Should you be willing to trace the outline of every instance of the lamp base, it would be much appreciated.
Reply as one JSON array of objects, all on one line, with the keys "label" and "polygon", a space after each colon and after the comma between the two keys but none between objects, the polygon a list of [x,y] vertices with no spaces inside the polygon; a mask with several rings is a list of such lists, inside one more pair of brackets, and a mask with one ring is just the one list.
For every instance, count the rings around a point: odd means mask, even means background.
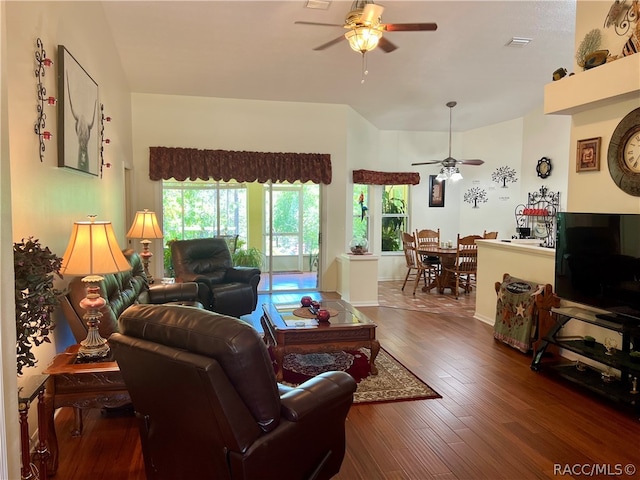
[{"label": "lamp base", "polygon": [[104,278],[96,275],[92,275],[81,279],[88,284],[86,297],[80,302],[80,306],[87,311],[83,317],[87,325],[88,330],[86,339],[80,342],[80,346],[77,354],[79,358],[96,359],[104,358],[109,355],[110,349],[106,340],[100,336],[98,327],[102,314],[100,309],[106,305],[106,301],[100,295],[100,289],[99,282]]},{"label": "lamp base", "polygon": [[86,339],[80,342],[80,346],[77,354],[78,358],[93,359],[101,359],[106,357],[109,355],[110,349],[109,345],[107,344],[107,340],[101,337],[98,332],[97,324],[94,326],[89,328],[88,334]]},{"label": "lamp base", "polygon": [[152,276],[149,271],[149,266],[150,260],[153,255],[153,253],[149,250],[149,246],[152,241],[144,239],[140,242],[143,246],[143,251],[139,254],[142,260],[144,272],[147,279],[147,284],[151,285],[155,282]]}]

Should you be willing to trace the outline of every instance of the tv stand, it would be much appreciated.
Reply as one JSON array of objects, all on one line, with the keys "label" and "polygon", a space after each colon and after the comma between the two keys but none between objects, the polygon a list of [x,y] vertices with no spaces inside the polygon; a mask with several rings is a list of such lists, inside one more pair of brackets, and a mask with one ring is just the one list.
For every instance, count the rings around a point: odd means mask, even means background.
[{"label": "tv stand", "polygon": [[620,313],[595,313],[596,318],[616,323],[628,325],[638,325],[640,322],[640,320],[634,317],[630,316]]},{"label": "tv stand", "polygon": [[[640,412],[640,386],[637,382],[640,378],[640,363],[633,362],[630,353],[632,343],[635,350],[640,350],[640,327],[637,322],[629,323],[621,320],[621,315],[601,314],[577,307],[551,308],[555,323],[544,336],[532,359],[531,370],[540,371],[543,366],[548,366],[565,379],[580,385],[613,401],[635,408],[636,414]],[[607,336],[615,339],[618,344],[616,348],[608,351],[604,344],[596,342],[593,346],[586,343],[583,337],[564,337],[559,334],[568,323],[576,321],[591,324],[611,331]],[[548,345],[554,345],[590,360],[589,364],[578,361],[563,360],[543,364],[542,360]]]}]

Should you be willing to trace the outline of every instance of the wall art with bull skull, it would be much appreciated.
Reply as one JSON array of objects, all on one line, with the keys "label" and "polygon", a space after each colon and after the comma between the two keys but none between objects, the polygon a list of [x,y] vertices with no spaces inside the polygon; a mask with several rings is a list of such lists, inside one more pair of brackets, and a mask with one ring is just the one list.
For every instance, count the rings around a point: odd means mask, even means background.
[{"label": "wall art with bull skull", "polygon": [[97,176],[99,175],[100,137],[99,139],[100,114],[98,85],[64,46],[58,45],[58,129],[62,132],[58,136],[58,166],[65,167]]}]

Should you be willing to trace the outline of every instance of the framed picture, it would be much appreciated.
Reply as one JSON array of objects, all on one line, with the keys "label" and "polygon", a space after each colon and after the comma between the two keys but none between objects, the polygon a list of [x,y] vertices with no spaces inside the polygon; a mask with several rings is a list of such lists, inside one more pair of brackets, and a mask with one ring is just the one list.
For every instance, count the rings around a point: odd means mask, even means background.
[{"label": "framed picture", "polygon": [[600,171],[600,153],[601,137],[594,138],[581,140],[577,141],[576,172],[591,171]]},{"label": "framed picture", "polygon": [[97,176],[99,175],[100,121],[100,115],[98,85],[63,45],[58,45],[58,132],[58,166],[72,169]]},{"label": "framed picture", "polygon": [[440,181],[436,180],[437,175],[429,175],[429,207],[444,207],[445,191],[445,180]]}]

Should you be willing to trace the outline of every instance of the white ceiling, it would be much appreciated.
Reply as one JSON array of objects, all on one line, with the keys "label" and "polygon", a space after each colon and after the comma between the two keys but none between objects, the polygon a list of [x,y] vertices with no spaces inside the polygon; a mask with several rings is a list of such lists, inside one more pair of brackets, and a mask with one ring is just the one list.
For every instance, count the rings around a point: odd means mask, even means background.
[{"label": "white ceiling", "polygon": [[[353,2],[334,0],[327,10],[306,8],[306,0],[270,1],[210,1],[107,1],[102,3],[132,92],[299,102],[347,104],[378,128],[386,130],[447,131],[449,124],[448,100],[459,103],[453,111],[453,130],[463,131],[520,117],[543,105],[543,86],[551,81],[552,72],[560,67],[572,68],[574,51],[575,0],[499,1],[413,1],[379,0],[385,8],[382,23],[436,22],[439,26],[436,32],[385,32],[384,36],[399,48],[387,54],[378,49],[366,55],[369,73],[361,84],[361,56],[344,41],[320,52],[312,49],[345,33],[341,27],[296,25],[295,20],[342,24]],[[506,47],[512,37],[528,37],[533,41],[525,47]]]}]

